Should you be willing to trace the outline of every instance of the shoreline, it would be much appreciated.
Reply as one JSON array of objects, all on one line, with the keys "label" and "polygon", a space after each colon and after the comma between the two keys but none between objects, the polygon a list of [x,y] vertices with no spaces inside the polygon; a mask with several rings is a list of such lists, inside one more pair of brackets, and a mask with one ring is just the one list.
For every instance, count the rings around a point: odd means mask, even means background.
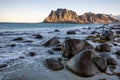
[{"label": "shoreline", "polygon": [[[6,80],[41,80],[49,80],[47,79],[54,80],[81,80],[79,79],[86,80],[97,80],[106,78],[108,80],[115,80],[119,79],[119,77],[114,75],[113,76],[107,75],[103,73],[100,73],[92,77],[88,77],[88,78],[78,76],[69,71],[66,67],[62,70],[58,71],[52,71],[47,68],[43,63],[44,60],[51,57],[59,57],[63,59],[64,59],[61,54],[61,51],[52,51],[56,54],[50,54],[49,55],[48,50],[53,50],[51,49],[55,47],[46,47],[42,46],[44,42],[45,42],[54,37],[58,37],[61,43],[67,38],[73,38],[78,39],[85,40],[87,36],[92,35],[91,32],[96,30],[96,31],[100,32],[102,31],[101,27],[100,29],[95,29],[100,27],[101,26],[96,26],[92,28],[88,28],[93,26],[90,26],[86,25],[86,27],[76,27],[65,29],[65,30],[61,28],[61,29],[55,28],[46,30],[41,30],[23,31],[15,31],[1,32],[4,35],[0,35],[0,48],[1,55],[0,56],[0,61],[4,60],[3,61],[3,63],[7,63],[9,66],[1,70],[2,78],[9,78]],[[112,56],[116,58],[117,58],[117,69],[119,73],[119,71],[120,61],[115,54],[113,54],[111,53],[115,53],[120,47],[119,42],[118,46],[114,46],[110,49],[113,50],[110,52]],[[76,32],[76,34],[69,35],[65,33],[70,30],[75,30]],[[97,43],[90,41],[92,40],[86,40],[95,47],[96,46],[101,43]],[[35,37],[36,34],[39,34],[43,36],[43,38],[42,39],[36,38]],[[34,52],[35,54],[35,56],[30,56],[28,53],[30,52]],[[19,37],[19,38],[23,38],[19,41],[14,41],[12,40]],[[112,42],[107,42],[111,45],[112,45]],[[63,61],[64,65],[66,62],[67,61]],[[59,32],[55,32],[58,31],[59,29]],[[109,54],[108,52],[107,54]],[[14,44],[16,45],[13,45]]]}]

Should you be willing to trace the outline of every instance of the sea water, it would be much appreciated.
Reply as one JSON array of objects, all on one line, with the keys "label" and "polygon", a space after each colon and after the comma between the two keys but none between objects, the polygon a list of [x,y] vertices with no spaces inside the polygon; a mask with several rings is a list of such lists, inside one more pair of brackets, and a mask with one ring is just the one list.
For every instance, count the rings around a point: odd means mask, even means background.
[{"label": "sea water", "polygon": [[84,27],[89,27],[87,26],[92,27],[100,25],[99,26],[103,25],[101,24],[71,24],[63,23],[65,24],[59,23],[61,24],[53,23],[0,23],[0,31],[19,31],[24,30],[22,31],[27,30],[27,31],[30,30],[38,30],[51,29],[64,29],[68,28],[66,29],[70,28],[74,28],[75,30],[75,28]]}]

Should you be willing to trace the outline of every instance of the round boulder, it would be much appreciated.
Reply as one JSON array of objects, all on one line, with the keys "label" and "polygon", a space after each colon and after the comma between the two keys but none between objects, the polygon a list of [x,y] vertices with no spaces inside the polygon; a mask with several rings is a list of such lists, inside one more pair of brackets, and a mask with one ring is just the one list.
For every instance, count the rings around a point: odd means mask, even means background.
[{"label": "round boulder", "polygon": [[95,50],[99,52],[110,52],[111,50],[110,45],[106,43],[103,43],[103,44],[96,46]]},{"label": "round boulder", "polygon": [[48,68],[55,71],[58,70],[60,70],[64,68],[64,66],[61,62],[61,58],[49,58],[45,60],[45,63]]},{"label": "round boulder", "polygon": [[99,71],[96,65],[94,64],[93,59],[95,56],[96,58],[96,55],[94,51],[94,50],[87,49],[89,50],[85,50],[77,54],[69,60],[67,64],[67,68],[72,72],[80,76],[85,77],[90,77],[96,75]]},{"label": "round boulder", "polygon": [[71,58],[72,57],[79,52],[86,49],[94,49],[94,47],[86,41],[85,40],[75,39],[68,39],[64,41],[62,45],[62,50],[61,48],[62,52],[62,55],[67,58]]},{"label": "round boulder", "polygon": [[51,46],[55,46],[55,45],[60,43],[60,42],[57,37],[53,37],[53,38],[44,43],[43,46],[47,47]]}]

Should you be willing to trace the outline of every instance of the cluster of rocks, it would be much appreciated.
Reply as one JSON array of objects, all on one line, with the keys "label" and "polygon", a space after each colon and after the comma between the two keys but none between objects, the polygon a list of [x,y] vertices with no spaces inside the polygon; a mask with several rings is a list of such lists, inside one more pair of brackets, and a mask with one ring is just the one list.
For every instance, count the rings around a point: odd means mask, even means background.
[{"label": "cluster of rocks", "polygon": [[[117,65],[117,63],[116,59],[111,56],[110,55],[111,49],[111,45],[107,44],[109,43],[104,42],[100,44],[95,47],[92,46],[88,41],[84,40],[77,39],[71,38],[67,38],[61,43],[58,38],[53,38],[42,44],[46,47],[52,46],[52,50],[48,50],[48,51],[50,54],[54,54],[53,50],[54,51],[61,51],[62,58],[58,58],[54,57],[46,59],[44,62],[47,67],[52,70],[60,70],[66,67],[68,70],[80,76],[85,77],[90,77],[95,75],[99,73],[103,73],[113,75],[119,74],[111,71],[112,73],[113,74],[108,73],[107,70],[108,69],[115,69]],[[106,32],[100,35],[95,36],[97,37],[89,36],[89,38],[100,38],[102,40],[113,41],[115,38],[115,36],[113,32],[109,31],[105,31]],[[70,30],[65,33],[67,34],[76,34],[75,30]],[[120,55],[120,51],[117,51],[116,54],[119,55]],[[98,34],[98,32],[92,32],[92,34]],[[66,62],[67,59],[67,64]]]},{"label": "cluster of rocks", "polygon": [[[111,65],[117,65],[116,60],[114,58],[106,56],[100,56],[100,55],[98,56],[96,51],[101,52],[110,52],[111,50],[110,46],[106,43],[104,43],[100,45],[96,46],[96,48],[94,48],[91,44],[84,40],[76,39],[67,39],[62,43],[61,48],[61,49],[57,50],[62,52],[62,56],[68,59],[66,66],[67,66],[68,70],[69,70],[74,73],[80,76],[87,77],[89,77],[95,75],[100,72],[104,72],[105,73],[108,66]],[[62,59],[60,58],[56,58],[52,57],[54,58],[49,58],[44,61],[44,62],[47,66],[49,69],[54,70],[60,70],[64,68],[64,65],[62,63]],[[58,39],[54,38],[53,38],[49,40],[48,40],[47,44],[49,44],[49,45],[47,45],[48,46],[54,46],[59,44],[60,43]],[[48,52],[52,53],[51,51]],[[55,44],[53,45],[51,45],[51,44]],[[43,46],[47,46],[46,45],[45,45]],[[57,40],[57,44],[56,42]]]}]

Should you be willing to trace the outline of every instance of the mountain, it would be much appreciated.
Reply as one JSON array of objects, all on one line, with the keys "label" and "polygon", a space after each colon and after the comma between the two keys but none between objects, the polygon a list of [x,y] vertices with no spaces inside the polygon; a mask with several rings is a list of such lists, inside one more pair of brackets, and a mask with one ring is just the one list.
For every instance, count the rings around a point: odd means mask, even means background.
[{"label": "mountain", "polygon": [[44,19],[43,23],[44,22],[49,23],[108,23],[112,22],[116,22],[120,21],[115,18],[110,16],[111,15],[103,14],[96,14],[91,12],[87,13],[83,13],[85,14],[79,16],[75,11],[64,9],[58,9],[55,11],[52,10],[48,17]]},{"label": "mountain", "polygon": [[119,20],[120,20],[120,15],[116,15],[118,16],[114,16]]}]

